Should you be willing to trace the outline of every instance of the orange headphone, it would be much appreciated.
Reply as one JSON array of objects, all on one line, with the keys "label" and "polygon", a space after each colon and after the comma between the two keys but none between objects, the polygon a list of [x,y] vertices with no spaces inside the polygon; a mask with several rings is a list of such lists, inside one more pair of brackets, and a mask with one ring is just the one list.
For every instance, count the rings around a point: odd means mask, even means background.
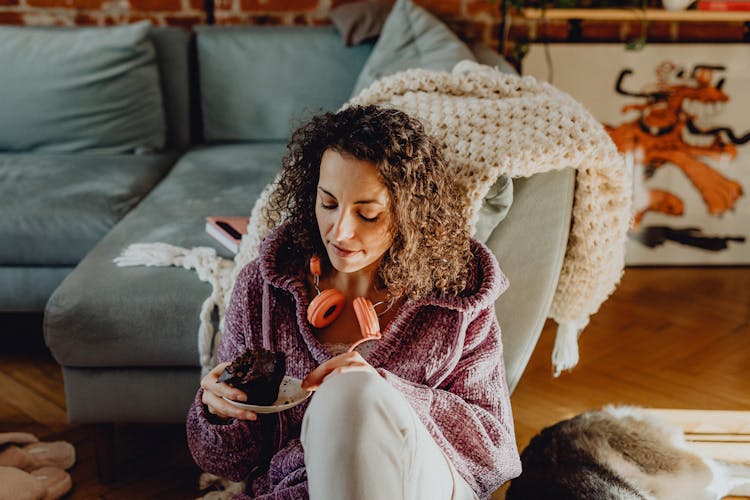
[{"label": "orange headphone", "polygon": [[[321,328],[328,326],[340,315],[346,302],[344,294],[336,289],[328,289],[321,291],[319,287],[319,281],[321,274],[321,261],[317,255],[310,258],[310,270],[314,277],[315,288],[318,294],[311,302],[307,310],[307,319],[314,327]],[[353,307],[363,338],[354,343],[348,350],[349,353],[357,346],[365,341],[378,339],[382,337],[377,313],[371,301],[365,297],[356,297],[353,301]],[[374,305],[379,305],[384,302],[380,302]]]}]

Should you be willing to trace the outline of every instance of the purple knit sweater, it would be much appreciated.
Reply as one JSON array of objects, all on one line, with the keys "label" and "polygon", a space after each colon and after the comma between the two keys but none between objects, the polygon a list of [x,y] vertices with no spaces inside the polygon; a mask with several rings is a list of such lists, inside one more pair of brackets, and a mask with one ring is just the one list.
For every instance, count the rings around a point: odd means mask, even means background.
[{"label": "purple knit sweater", "polygon": [[[463,293],[456,297],[433,296],[403,303],[366,360],[407,399],[438,445],[481,499],[486,499],[502,484],[520,474],[521,468],[515,440],[509,393],[505,379],[500,331],[495,315],[494,302],[507,287],[507,280],[500,270],[495,258],[483,244],[473,241],[469,284]],[[225,321],[226,330],[218,351],[218,362],[231,360],[251,345],[287,353],[287,375],[301,379],[314,368],[332,356],[316,338],[305,316],[310,297],[304,283],[305,263],[290,257],[286,227],[282,226],[267,236],[261,245],[260,257],[246,266],[238,277]],[[199,390],[187,417],[187,431],[189,447],[196,462],[205,471],[237,481],[249,479],[248,496],[239,495],[234,498],[303,499],[308,497],[303,450],[299,438],[302,419],[309,401],[279,414],[260,415],[257,421],[230,420],[220,424],[200,403],[203,390]]]}]

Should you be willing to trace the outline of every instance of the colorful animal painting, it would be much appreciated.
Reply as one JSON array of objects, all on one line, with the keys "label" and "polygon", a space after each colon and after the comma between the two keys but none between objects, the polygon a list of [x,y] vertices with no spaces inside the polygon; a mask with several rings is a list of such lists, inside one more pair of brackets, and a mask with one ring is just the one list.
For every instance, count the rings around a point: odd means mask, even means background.
[{"label": "colorful animal painting", "polygon": [[[634,72],[624,68],[616,79],[615,90],[621,95],[638,98],[641,102],[626,105],[620,110],[625,113],[635,110],[639,113],[636,119],[614,126],[604,125],[621,152],[633,154],[645,168],[646,177],[650,177],[656,169],[668,162],[678,167],[699,192],[709,214],[719,215],[732,209],[739,197],[743,195],[743,187],[738,180],[727,178],[704,160],[710,158],[733,161],[737,154],[737,147],[750,141],[750,132],[738,137],[730,127],[719,127],[707,125],[730,103],[730,96],[723,91],[725,66],[697,64],[689,72],[668,60],[656,67],[656,80],[650,89],[633,91],[626,89],[626,78]],[[658,226],[662,229],[656,232],[651,226],[641,234],[641,241],[650,246],[660,240],[669,239],[676,242],[709,250],[722,250],[728,241],[745,241],[740,237],[729,236],[719,238],[702,236],[697,228],[674,229],[667,226]],[[635,230],[648,212],[657,212],[672,216],[681,216],[684,211],[684,202],[678,195],[662,189],[650,189],[645,205],[638,210],[634,218]]]},{"label": "colorful animal painting", "polygon": [[[750,141],[750,133],[738,138],[729,127],[704,127],[700,125],[717,115],[730,102],[730,97],[722,91],[725,78],[716,79],[717,73],[725,71],[723,66],[696,65],[689,74],[683,69],[669,62],[664,62],[656,69],[657,81],[652,91],[626,91],[624,81],[633,70],[623,69],[617,79],[616,90],[623,95],[640,98],[644,102],[623,106],[622,113],[637,109],[639,113],[638,119],[615,126],[605,126],[621,152],[635,152],[649,173],[669,161],[680,168],[700,193],[710,214],[720,214],[731,209],[743,192],[741,184],[736,180],[727,178],[702,159],[707,157],[718,158],[725,156],[731,161],[736,157],[736,147]],[[640,221],[648,210],[671,215],[682,215],[683,202],[676,194],[654,189],[650,194],[649,205],[637,215],[636,220]]]},{"label": "colorful animal painting", "polygon": [[583,104],[604,126],[632,169],[634,182],[633,225],[626,243],[626,264],[631,265],[750,265],[750,112],[750,45],[727,43],[650,43],[640,50],[627,50],[620,44],[592,43],[533,43],[523,62],[522,74],[549,82]]}]

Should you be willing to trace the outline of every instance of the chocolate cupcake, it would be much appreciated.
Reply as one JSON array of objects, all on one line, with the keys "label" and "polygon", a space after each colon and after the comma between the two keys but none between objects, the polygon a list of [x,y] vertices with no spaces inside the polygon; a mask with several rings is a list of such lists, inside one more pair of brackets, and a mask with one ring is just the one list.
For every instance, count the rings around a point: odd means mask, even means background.
[{"label": "chocolate cupcake", "polygon": [[272,405],[278,397],[279,388],[286,371],[286,357],[284,352],[274,352],[261,348],[249,349],[233,360],[231,364],[227,366],[219,378],[219,382],[224,382],[231,386],[244,392],[247,396],[246,403],[265,406]]}]

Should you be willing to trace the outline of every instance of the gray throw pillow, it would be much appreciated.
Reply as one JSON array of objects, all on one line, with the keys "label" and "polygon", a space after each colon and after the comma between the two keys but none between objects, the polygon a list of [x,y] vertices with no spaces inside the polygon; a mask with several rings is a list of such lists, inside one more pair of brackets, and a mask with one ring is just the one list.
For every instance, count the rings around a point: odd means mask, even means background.
[{"label": "gray throw pillow", "polygon": [[0,151],[87,152],[109,154],[162,150],[165,142],[165,121],[159,74],[148,21],[134,24],[103,28],[96,27],[70,28],[0,27],[0,87],[4,95],[3,109],[0,115]]},{"label": "gray throw pillow", "polygon": [[360,73],[352,93],[354,97],[379,78],[412,68],[419,68],[437,71],[450,71],[455,64],[465,59],[475,61],[472,51],[441,21],[429,12],[408,0],[397,0],[365,65]]},{"label": "gray throw pillow", "polygon": [[473,237],[477,240],[482,242],[486,242],[494,230],[506,216],[509,211],[513,201],[513,186],[511,178],[503,173],[490,188],[482,203],[478,213],[478,217],[476,225],[476,231]]},{"label": "gray throw pillow", "polygon": [[329,18],[342,36],[346,46],[356,45],[370,41],[378,37],[392,8],[392,4],[377,0],[363,0],[340,5],[332,9],[329,14]]}]

